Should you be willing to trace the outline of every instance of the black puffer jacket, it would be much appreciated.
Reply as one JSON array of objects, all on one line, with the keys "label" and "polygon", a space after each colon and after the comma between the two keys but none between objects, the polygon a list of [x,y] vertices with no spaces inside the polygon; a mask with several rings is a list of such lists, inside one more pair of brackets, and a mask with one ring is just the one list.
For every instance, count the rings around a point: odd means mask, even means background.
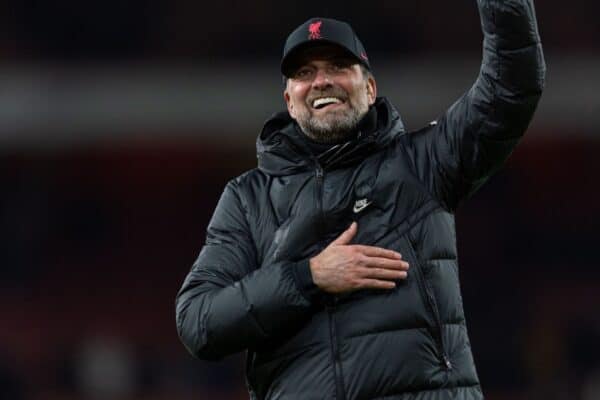
[{"label": "black puffer jacket", "polygon": [[[398,113],[384,98],[375,102],[376,126],[353,141],[339,146],[317,158],[311,157],[287,112],[268,121],[258,140],[259,167],[233,180],[226,186],[209,226],[206,243],[178,295],[176,303],[178,333],[188,350],[199,358],[212,359],[247,350],[247,380],[252,399],[316,400],[329,399],[482,399],[482,395],[472,357],[460,295],[453,213],[460,201],[477,189],[506,159],[528,126],[543,88],[545,68],[531,0],[479,0],[479,4],[485,38],[482,69],[473,87],[436,122],[417,132],[406,134]],[[353,242],[399,250],[411,265],[408,278],[391,291],[363,290],[335,297],[323,294],[312,284],[307,261],[350,225],[351,220],[358,220],[358,233]]]}]

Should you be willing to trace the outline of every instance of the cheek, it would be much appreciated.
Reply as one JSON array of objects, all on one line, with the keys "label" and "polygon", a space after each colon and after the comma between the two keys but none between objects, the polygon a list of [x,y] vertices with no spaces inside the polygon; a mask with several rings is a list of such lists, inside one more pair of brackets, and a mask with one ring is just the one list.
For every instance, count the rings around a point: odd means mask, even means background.
[{"label": "cheek", "polygon": [[293,105],[296,106],[300,106],[305,104],[306,98],[309,90],[301,85],[297,85],[289,89],[290,99]]},{"label": "cheek", "polygon": [[288,92],[289,96],[289,101],[291,108],[290,113],[293,118],[301,117],[311,111],[307,107],[305,102],[306,98],[306,92],[299,88],[290,88]]},{"label": "cheek", "polygon": [[352,86],[351,91],[348,92],[353,94],[350,96],[355,103],[358,102],[368,101],[368,90],[366,86],[363,82],[359,82]]}]

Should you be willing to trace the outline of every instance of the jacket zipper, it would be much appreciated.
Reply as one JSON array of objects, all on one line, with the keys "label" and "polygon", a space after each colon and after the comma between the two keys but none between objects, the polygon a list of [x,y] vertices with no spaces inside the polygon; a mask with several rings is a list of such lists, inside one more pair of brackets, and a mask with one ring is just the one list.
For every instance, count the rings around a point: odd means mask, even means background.
[{"label": "jacket zipper", "polygon": [[[332,358],[334,369],[334,377],[336,388],[336,400],[345,400],[345,394],[342,375],[342,371],[339,353],[335,319],[335,311],[337,299],[334,295],[327,303],[326,308],[328,315],[330,340],[331,344]],[[323,191],[324,171],[317,161],[315,170],[316,182],[316,198],[317,208],[321,221],[324,221],[323,206]],[[319,228],[319,233],[322,238],[325,233],[323,228]]]},{"label": "jacket zipper", "polygon": [[440,316],[436,301],[425,279],[423,270],[414,250],[413,250],[412,245],[408,239],[405,240],[407,241],[415,263],[416,268],[415,269],[420,292],[422,297],[424,297],[424,301],[434,319],[434,323],[436,324],[435,328],[432,333],[434,339],[438,350],[438,355],[443,366],[448,370],[452,369],[452,364],[445,349],[442,327],[441,317]]},{"label": "jacket zipper", "polygon": [[246,381],[246,385],[248,389],[250,400],[257,400],[257,395],[254,389],[252,381],[250,372],[252,368],[253,360],[256,354],[252,350],[248,349],[246,357],[245,370]]},{"label": "jacket zipper", "polygon": [[[317,187],[315,192],[316,198],[317,208],[321,221],[324,221],[323,208],[323,192],[324,170],[318,163],[315,171],[316,179],[316,185]],[[324,233],[323,229],[319,226],[319,232],[322,236]]]},{"label": "jacket zipper", "polygon": [[335,307],[337,299],[334,297],[330,303],[326,307],[328,313],[329,319],[331,347],[334,369],[334,377],[336,388],[336,400],[345,400],[346,396],[343,382],[341,362],[339,352],[337,336],[335,318]]}]

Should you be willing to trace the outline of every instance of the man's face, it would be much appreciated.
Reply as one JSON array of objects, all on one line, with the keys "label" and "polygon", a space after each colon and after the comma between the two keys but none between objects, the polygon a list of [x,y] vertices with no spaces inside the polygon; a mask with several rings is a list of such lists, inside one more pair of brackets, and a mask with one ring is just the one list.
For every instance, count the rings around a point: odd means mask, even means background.
[{"label": "man's face", "polygon": [[303,132],[316,141],[327,143],[338,142],[343,140],[354,131],[358,123],[367,112],[370,105],[374,103],[376,98],[376,84],[373,76],[366,76],[355,59],[350,56],[337,46],[325,45],[306,49],[302,54],[298,56],[288,79],[284,95],[288,110],[292,118],[296,120]]}]

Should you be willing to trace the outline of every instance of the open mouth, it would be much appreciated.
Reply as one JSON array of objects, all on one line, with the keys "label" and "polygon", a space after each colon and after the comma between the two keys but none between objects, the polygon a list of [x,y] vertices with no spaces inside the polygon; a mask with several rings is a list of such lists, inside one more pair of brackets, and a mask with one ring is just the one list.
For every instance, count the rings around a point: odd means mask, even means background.
[{"label": "open mouth", "polygon": [[321,97],[323,98],[318,98],[314,100],[313,99],[312,106],[313,108],[319,110],[326,108],[326,107],[334,105],[342,104],[345,102],[341,99],[336,97]]}]

